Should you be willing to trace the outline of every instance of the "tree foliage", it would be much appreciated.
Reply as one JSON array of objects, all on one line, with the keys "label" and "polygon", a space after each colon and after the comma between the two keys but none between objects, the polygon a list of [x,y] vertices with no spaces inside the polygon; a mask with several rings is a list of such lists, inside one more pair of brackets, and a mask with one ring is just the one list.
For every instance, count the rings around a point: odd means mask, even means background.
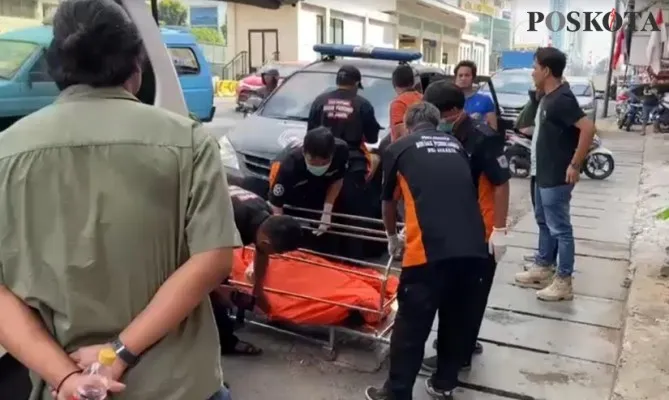
[{"label": "tree foliage", "polygon": [[187,21],[188,11],[185,5],[180,0],[161,0],[158,6],[159,10],[159,18],[161,23],[168,26],[183,26],[187,25]]},{"label": "tree foliage", "polygon": [[225,39],[219,30],[215,28],[201,27],[196,27],[191,29],[191,33],[195,36],[198,43],[214,44],[219,45],[225,45]]}]

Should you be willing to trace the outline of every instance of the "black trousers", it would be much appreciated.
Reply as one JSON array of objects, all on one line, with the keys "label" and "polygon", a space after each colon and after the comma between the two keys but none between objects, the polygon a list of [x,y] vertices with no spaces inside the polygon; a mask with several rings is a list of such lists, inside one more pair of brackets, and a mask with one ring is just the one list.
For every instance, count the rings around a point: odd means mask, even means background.
[{"label": "black trousers", "polygon": [[437,311],[439,316],[437,353],[438,357],[437,370],[434,375],[432,381],[435,388],[446,390],[456,387],[459,369],[465,359],[470,356],[470,333],[476,308],[474,299],[480,290],[481,281],[487,259],[469,258],[458,258],[429,263],[423,266],[406,268],[401,273],[398,294],[398,309],[390,344],[390,372],[385,385],[393,400],[411,400],[413,387],[424,356],[424,347],[431,330]]},{"label": "black trousers", "polygon": [[[531,176],[530,186],[531,200],[533,209],[533,213],[536,206],[536,200],[535,192],[537,187],[536,185],[536,181],[535,176]],[[557,260],[558,251],[557,246],[556,246],[553,258],[555,260]]]},{"label": "black trousers", "polygon": [[234,334],[235,322],[229,314],[229,308],[221,303],[212,295],[209,296],[212,304],[215,320],[218,330],[220,344],[222,353],[230,353],[234,351],[239,341],[238,337]]},{"label": "black trousers", "polygon": [[[487,306],[489,296],[492,288],[497,265],[494,256],[490,255],[487,260],[482,260],[483,272],[482,274],[478,292],[472,301],[473,301],[473,305],[472,324],[470,325],[468,334],[469,340],[468,347],[470,350],[470,359],[474,351]],[[471,360],[465,359],[466,362]]]}]

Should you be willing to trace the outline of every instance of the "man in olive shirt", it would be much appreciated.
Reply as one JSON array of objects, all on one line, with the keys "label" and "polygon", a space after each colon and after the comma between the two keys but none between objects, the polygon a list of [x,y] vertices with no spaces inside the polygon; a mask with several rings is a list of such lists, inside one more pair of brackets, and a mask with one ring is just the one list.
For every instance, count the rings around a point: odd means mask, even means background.
[{"label": "man in olive shirt", "polygon": [[193,120],[140,103],[134,96],[141,84],[143,41],[125,11],[112,0],[69,0],[60,4],[53,21],[54,38],[47,56],[52,77],[63,92],[54,104],[20,120],[0,135],[0,308],[0,345],[34,373],[32,400],[52,400],[51,391],[58,392],[59,399],[70,399],[85,380],[76,363],[90,365],[101,345],[112,346],[119,355],[112,368],[114,378],[125,383],[125,390],[113,396],[115,400],[201,400],[225,398],[229,392],[223,388],[216,327],[208,294],[231,272],[232,248],[239,244],[232,208],[216,142]]}]

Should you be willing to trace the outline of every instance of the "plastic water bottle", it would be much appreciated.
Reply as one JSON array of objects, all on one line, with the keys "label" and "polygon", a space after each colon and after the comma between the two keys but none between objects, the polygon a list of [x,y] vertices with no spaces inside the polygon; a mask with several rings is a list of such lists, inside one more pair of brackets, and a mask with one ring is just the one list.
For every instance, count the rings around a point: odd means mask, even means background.
[{"label": "plastic water bottle", "polygon": [[98,355],[98,361],[87,368],[84,372],[86,379],[84,384],[78,388],[77,395],[79,400],[103,400],[107,397],[107,393],[110,381],[112,377],[111,371],[111,367],[116,359],[116,354],[114,350],[110,348],[105,348],[100,351]]}]

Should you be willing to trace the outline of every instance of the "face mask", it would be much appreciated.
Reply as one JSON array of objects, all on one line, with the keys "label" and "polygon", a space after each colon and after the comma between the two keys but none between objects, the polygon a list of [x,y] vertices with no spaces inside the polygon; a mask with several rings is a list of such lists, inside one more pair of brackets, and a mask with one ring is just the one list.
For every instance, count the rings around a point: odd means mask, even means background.
[{"label": "face mask", "polygon": [[453,121],[448,121],[442,120],[438,126],[437,129],[438,131],[447,133],[451,133],[453,129],[454,123]]},{"label": "face mask", "polygon": [[327,164],[322,166],[314,166],[309,164],[305,164],[307,169],[312,175],[317,176],[321,176],[325,174],[328,170],[330,166],[330,163]]}]

